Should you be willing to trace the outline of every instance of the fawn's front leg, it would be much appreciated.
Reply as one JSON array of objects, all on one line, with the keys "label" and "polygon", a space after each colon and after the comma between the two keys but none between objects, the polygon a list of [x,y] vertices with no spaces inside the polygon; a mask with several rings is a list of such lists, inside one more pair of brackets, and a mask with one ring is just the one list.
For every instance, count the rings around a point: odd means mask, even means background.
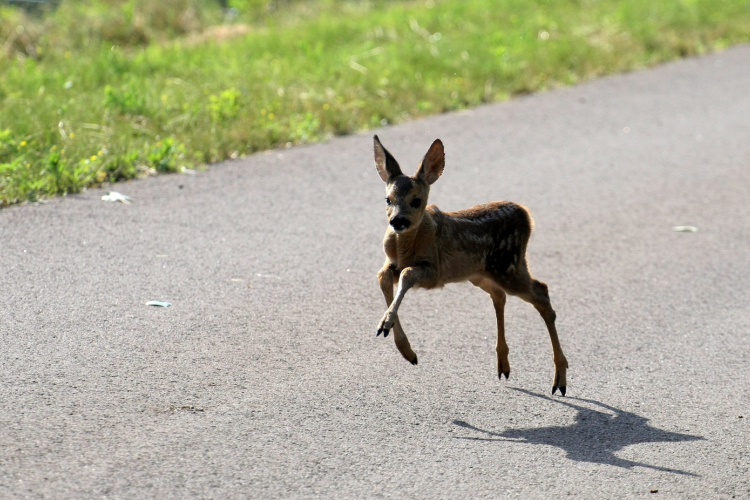
[{"label": "fawn's front leg", "polygon": [[[378,274],[379,283],[388,307],[393,303],[393,288],[398,275],[394,267],[388,261]],[[418,365],[418,359],[416,353],[412,350],[408,339],[401,326],[397,315],[393,326],[395,343],[399,351],[405,359],[414,365]],[[383,333],[385,338],[388,336],[389,330],[383,330],[379,328],[377,334]]]},{"label": "fawn's front leg", "polygon": [[[383,332],[385,337],[392,327],[396,335],[395,339],[398,347],[400,340],[408,342],[398,320],[398,310],[405,294],[409,289],[418,284],[434,281],[434,270],[432,266],[425,265],[421,266],[414,266],[405,268],[401,271],[398,286],[395,297],[390,303],[389,307],[384,314],[378,326],[377,335]],[[412,360],[399,346],[399,349],[403,354],[411,363],[416,364],[416,354]]]},{"label": "fawn's front leg", "polygon": [[394,299],[384,314],[379,325],[377,333],[382,333],[387,334],[396,322],[398,310],[406,292],[415,285],[423,281],[430,275],[431,271],[425,267],[412,266],[404,268],[401,272],[397,290]]}]

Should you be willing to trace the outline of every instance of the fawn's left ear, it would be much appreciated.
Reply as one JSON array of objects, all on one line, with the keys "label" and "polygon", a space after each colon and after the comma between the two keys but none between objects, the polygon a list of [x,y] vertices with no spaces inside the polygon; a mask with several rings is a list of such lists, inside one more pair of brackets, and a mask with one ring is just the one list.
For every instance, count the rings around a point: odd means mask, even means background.
[{"label": "fawn's left ear", "polygon": [[436,139],[432,144],[422,161],[417,172],[417,177],[432,185],[441,175],[443,171],[445,163],[445,158],[443,145],[440,139]]}]

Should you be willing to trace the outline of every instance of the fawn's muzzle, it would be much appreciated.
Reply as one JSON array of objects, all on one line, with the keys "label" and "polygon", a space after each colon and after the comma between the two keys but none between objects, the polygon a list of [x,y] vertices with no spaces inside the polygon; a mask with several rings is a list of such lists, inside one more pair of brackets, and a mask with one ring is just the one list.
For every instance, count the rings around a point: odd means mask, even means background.
[{"label": "fawn's muzzle", "polygon": [[407,229],[411,225],[411,221],[404,217],[397,216],[390,220],[390,225],[397,231],[401,231]]}]

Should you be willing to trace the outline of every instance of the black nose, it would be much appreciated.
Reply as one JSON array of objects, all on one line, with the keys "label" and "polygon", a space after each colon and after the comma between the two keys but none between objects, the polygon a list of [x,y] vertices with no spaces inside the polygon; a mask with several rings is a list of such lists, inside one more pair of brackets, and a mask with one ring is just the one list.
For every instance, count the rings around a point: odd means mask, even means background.
[{"label": "black nose", "polygon": [[406,229],[411,225],[411,221],[404,217],[394,217],[390,222],[390,224],[394,229],[398,231]]}]

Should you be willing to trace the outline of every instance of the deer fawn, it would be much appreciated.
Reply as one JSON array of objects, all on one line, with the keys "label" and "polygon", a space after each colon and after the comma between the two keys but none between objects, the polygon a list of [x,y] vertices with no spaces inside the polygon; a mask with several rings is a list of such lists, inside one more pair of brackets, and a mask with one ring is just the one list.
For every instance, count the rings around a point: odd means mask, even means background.
[{"label": "deer fawn", "polygon": [[[547,285],[534,279],[530,274],[525,255],[527,244],[534,224],[529,209],[511,202],[494,202],[455,212],[443,213],[434,205],[426,206],[430,187],[442,174],[445,162],[443,145],[440,140],[434,140],[413,177],[404,175],[395,159],[374,135],[374,152],[376,167],[381,178],[386,184],[386,210],[389,221],[383,244],[387,260],[378,274],[379,283],[388,307],[379,324],[376,334],[386,337],[393,328],[396,347],[407,360],[416,366],[418,360],[399,322],[398,310],[406,292],[413,287],[432,289],[454,282],[469,281],[489,294],[494,304],[497,319],[498,335],[496,343],[498,378],[509,377],[510,367],[504,328],[504,309],[507,294],[514,295],[533,305],[544,319],[551,339],[555,369],[552,394],[558,389],[565,396],[567,361],[560,344],[555,325],[556,314],[551,306]],[[398,284],[395,297],[392,289]]]}]

